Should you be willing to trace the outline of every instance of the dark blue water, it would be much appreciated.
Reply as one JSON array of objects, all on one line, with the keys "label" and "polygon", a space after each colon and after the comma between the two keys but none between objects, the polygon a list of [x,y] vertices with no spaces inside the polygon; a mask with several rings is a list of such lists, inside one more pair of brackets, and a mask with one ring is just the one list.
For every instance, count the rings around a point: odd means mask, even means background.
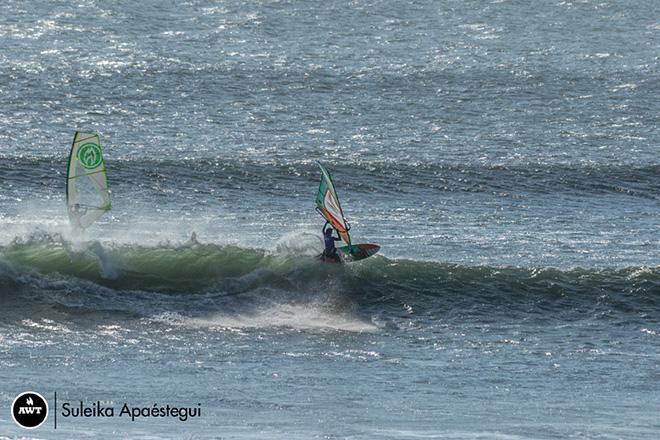
[{"label": "dark blue water", "polygon": [[[660,429],[660,162],[658,52],[660,26],[657,1],[521,2],[517,1],[317,2],[8,1],[0,9],[0,438],[236,438],[655,439]],[[101,133],[114,209],[81,236],[71,233],[64,205],[67,156],[76,129]],[[330,169],[356,241],[381,244],[379,255],[343,268],[321,266],[315,262],[323,221],[313,210],[319,180],[318,159]],[[188,419],[62,418],[61,403],[113,404],[201,406],[203,417]],[[16,395],[30,389],[60,400],[57,429],[52,416],[36,431],[24,431],[13,423],[8,409]]]}]

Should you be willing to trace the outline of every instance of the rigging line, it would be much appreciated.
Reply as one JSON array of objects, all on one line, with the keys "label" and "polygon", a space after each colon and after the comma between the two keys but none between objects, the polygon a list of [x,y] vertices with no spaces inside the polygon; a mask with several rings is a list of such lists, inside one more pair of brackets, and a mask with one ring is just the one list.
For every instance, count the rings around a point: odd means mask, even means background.
[{"label": "rigging line", "polygon": [[88,176],[104,172],[106,172],[106,169],[104,169],[96,172],[79,175],[73,176],[72,177],[68,177],[68,179],[74,179],[80,177]]},{"label": "rigging line", "polygon": [[82,139],[78,139],[77,142],[82,142],[87,140],[93,138],[97,137],[99,135],[94,134],[90,136]]}]

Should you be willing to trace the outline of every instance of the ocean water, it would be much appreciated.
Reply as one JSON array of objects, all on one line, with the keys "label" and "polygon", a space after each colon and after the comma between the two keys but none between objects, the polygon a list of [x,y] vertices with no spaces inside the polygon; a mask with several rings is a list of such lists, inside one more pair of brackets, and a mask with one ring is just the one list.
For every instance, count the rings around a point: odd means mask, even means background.
[{"label": "ocean water", "polygon": [[[657,439],[660,433],[660,9],[656,1],[324,1],[7,1],[0,3],[0,439],[253,439]],[[64,205],[67,156],[76,129],[101,134],[114,209],[82,235],[71,233]],[[355,241],[381,244],[379,255],[340,268],[317,263],[323,221],[313,209],[320,175],[316,160],[330,168]],[[200,417],[66,417],[63,403],[86,406],[180,407],[201,408]],[[50,403],[46,424],[30,432],[14,424],[9,410],[14,398],[23,391],[39,391]]]}]

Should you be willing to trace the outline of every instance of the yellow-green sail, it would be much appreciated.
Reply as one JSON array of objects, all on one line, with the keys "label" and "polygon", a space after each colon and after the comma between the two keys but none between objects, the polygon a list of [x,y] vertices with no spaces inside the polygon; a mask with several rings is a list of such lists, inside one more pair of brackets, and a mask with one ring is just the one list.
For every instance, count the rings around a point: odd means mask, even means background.
[{"label": "yellow-green sail", "polygon": [[111,210],[110,192],[108,186],[106,171],[100,141],[99,134],[79,131],[75,134],[69,158],[66,185],[67,209],[71,223],[74,228],[84,229],[88,227],[101,217],[105,212]]}]

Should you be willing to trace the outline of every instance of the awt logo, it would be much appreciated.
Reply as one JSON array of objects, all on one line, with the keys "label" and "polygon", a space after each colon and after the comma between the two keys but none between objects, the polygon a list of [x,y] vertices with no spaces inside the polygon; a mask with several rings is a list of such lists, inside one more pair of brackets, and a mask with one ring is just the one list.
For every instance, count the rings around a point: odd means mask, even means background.
[{"label": "awt logo", "polygon": [[20,426],[24,428],[31,429],[37,428],[43,424],[47,418],[48,414],[48,405],[46,400],[39,393],[29,391],[19,394],[13,401],[11,410],[13,420]]}]

